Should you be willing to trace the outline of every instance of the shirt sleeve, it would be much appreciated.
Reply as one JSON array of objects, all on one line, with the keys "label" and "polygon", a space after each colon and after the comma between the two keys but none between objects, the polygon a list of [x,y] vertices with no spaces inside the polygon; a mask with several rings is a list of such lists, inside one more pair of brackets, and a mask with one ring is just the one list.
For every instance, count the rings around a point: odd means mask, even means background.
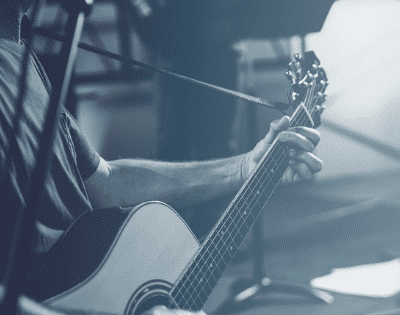
[{"label": "shirt sleeve", "polygon": [[100,157],[96,150],[92,147],[80,128],[78,123],[74,117],[66,110],[65,110],[68,123],[70,130],[70,134],[75,147],[77,165],[82,178],[84,180],[90,177],[96,170],[100,162]]}]

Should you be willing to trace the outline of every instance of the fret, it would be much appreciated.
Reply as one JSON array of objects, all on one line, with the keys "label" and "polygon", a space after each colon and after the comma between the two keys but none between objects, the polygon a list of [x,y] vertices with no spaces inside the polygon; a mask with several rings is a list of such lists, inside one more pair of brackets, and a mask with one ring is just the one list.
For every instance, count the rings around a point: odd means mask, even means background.
[{"label": "fret", "polygon": [[192,297],[191,292],[193,292],[192,289],[188,289],[184,288],[186,289],[182,291],[182,295],[180,299],[174,301],[178,304],[179,308],[183,309],[189,307],[194,301]]},{"label": "fret", "polygon": [[[201,285],[207,293],[208,290],[209,291],[211,292],[216,282],[215,279],[211,279],[211,273],[206,267],[205,269],[203,265],[201,266],[196,265],[193,270],[193,277],[189,277],[189,281],[195,281],[195,285],[194,286],[195,288],[201,283]],[[196,274],[200,276],[197,278],[195,277]],[[200,281],[199,279],[201,279],[201,282]]]},{"label": "fret", "polygon": [[183,298],[178,304],[179,308],[184,309],[191,309],[195,307],[199,307],[201,308],[203,304],[199,299],[198,296],[195,291],[186,290],[186,291]]},{"label": "fret", "polygon": [[237,224],[240,225],[240,231],[242,235],[246,236],[247,234],[247,233],[251,227],[250,221],[249,223],[246,217],[243,212],[243,214],[240,219],[240,222]]},{"label": "fret", "polygon": [[240,235],[240,241],[236,242],[236,244],[240,244],[243,240],[245,237],[245,235],[243,235],[241,229],[240,220],[236,220],[240,222],[237,222],[233,221],[233,223],[235,226],[236,232],[239,237]]},{"label": "fret", "polygon": [[[214,271],[213,276],[218,279],[219,278],[218,273],[222,273],[221,269],[217,266],[220,262],[219,258],[218,260],[219,253],[215,248],[205,247],[202,248],[206,250],[205,251],[201,256],[203,257],[204,263],[211,271]],[[216,273],[217,270],[218,272]]]},{"label": "fret", "polygon": [[202,269],[198,266],[195,264],[193,262],[184,275],[181,279],[176,288],[180,291],[187,292],[197,292],[199,291],[198,286],[200,282],[201,284],[201,289],[202,287],[206,293],[207,291],[211,292],[213,288],[208,282],[208,277],[204,274]]},{"label": "fret", "polygon": [[232,260],[236,251],[234,253],[233,251],[233,247],[227,247],[227,250],[224,252],[223,256],[226,262],[227,261],[228,261],[228,265]]},{"label": "fret", "polygon": [[234,229],[235,227],[234,221],[234,217],[230,215],[232,214],[230,213],[229,213],[223,217],[221,221],[221,222],[224,226],[226,228],[226,232],[229,234],[235,233]]},{"label": "fret", "polygon": [[203,289],[203,288],[201,285],[199,288],[198,282],[193,282],[189,284],[189,282],[187,282],[183,285],[182,290],[183,294],[182,298],[179,302],[179,305],[183,304],[181,303],[186,303],[193,304],[195,300],[197,294],[199,297],[201,293]]},{"label": "fret", "polygon": [[229,235],[229,239],[227,243],[226,243],[231,252],[232,252],[232,248],[237,249],[241,242],[243,240],[241,236],[238,232],[238,230],[235,223],[232,220],[231,223],[228,227]]},{"label": "fret", "polygon": [[180,284],[180,288],[182,288],[182,290],[178,290],[184,293],[186,292],[190,292],[195,289],[195,285],[190,281],[188,280],[190,275],[193,274],[189,271],[187,271],[181,280],[179,284]]},{"label": "fret", "polygon": [[[193,269],[193,271],[189,277],[188,281],[193,281],[197,280],[195,286],[195,287],[198,285],[199,281],[198,279],[199,279],[203,280],[201,282],[203,287],[206,291],[211,289],[212,291],[213,287],[210,277],[210,273],[211,274],[208,269],[204,268],[204,266],[195,265]],[[197,277],[198,274],[198,278]]]},{"label": "fret", "polygon": [[242,198],[238,199],[235,206],[241,210],[239,212],[243,215],[245,211],[247,215],[248,212],[252,212],[253,209],[258,207],[258,200],[257,196],[251,188],[250,185],[244,193]]},{"label": "fret", "polygon": [[[224,233],[222,237],[219,237],[218,240],[214,241],[214,239],[217,239],[216,237],[210,237],[211,242],[214,243],[216,242],[220,244],[221,248],[221,252],[224,252],[223,256],[225,261],[231,261],[237,249],[237,247],[234,242],[234,240],[230,234],[226,232],[227,233]],[[218,230],[218,228],[214,234],[219,234]]]},{"label": "fret", "polygon": [[[226,249],[226,251],[229,255],[230,259],[233,258],[233,254],[230,253],[233,251],[233,248],[231,244],[233,243],[233,239],[229,232],[224,232],[221,238],[220,236],[216,242],[220,242]],[[216,239],[216,237],[210,237],[211,241],[212,240]],[[217,229],[215,233],[216,234],[218,235],[219,234],[218,229]],[[215,242],[213,241],[212,241],[213,243]],[[223,230],[225,230],[224,228]]]},{"label": "fret", "polygon": [[229,244],[237,249],[240,245],[244,238],[238,233],[237,232],[234,236],[233,234],[233,240],[231,244]]},{"label": "fret", "polygon": [[236,234],[240,229],[241,225],[241,221],[243,218],[243,214],[242,212],[243,206],[238,207],[235,203],[230,207],[230,211],[228,213],[227,217],[222,220],[225,221],[225,226],[228,227],[227,230],[229,234]]},{"label": "fret", "polygon": [[[243,212],[243,213],[245,216],[247,221],[251,222],[255,220],[255,217],[252,210],[250,209],[245,209]],[[258,204],[258,198],[257,200],[257,206]]]},{"label": "fret", "polygon": [[251,182],[248,188],[245,192],[245,198],[249,199],[250,198],[254,199],[254,203],[253,201],[254,206],[250,209],[249,209],[254,215],[256,217],[258,216],[258,212],[261,211],[262,207],[264,204],[264,200],[265,196],[264,191],[266,187],[264,186],[263,185],[263,181],[259,181],[257,182]]},{"label": "fret", "polygon": [[230,219],[226,220],[225,217],[221,222],[221,224],[219,224],[223,227],[221,228],[224,232],[222,239],[226,245],[228,245],[233,241],[232,234],[231,225],[233,224],[231,220]]},{"label": "fret", "polygon": [[207,296],[208,297],[211,293],[214,287],[210,285],[209,285],[208,281],[203,279],[201,283],[201,284],[203,290]]},{"label": "fret", "polygon": [[[182,304],[184,300],[188,299],[192,299],[193,301],[193,297],[188,297],[186,293],[187,292],[188,294],[192,293],[193,295],[193,292],[199,295],[200,299],[205,302],[212,291],[213,288],[207,283],[207,279],[204,278],[206,277],[199,277],[196,281],[196,285],[191,285],[190,289],[187,288],[186,283],[180,286],[180,288],[176,294],[176,300],[179,306],[180,305]],[[175,292],[175,290],[170,294],[174,297],[173,292]]]},{"label": "fret", "polygon": [[172,290],[170,294],[175,304],[179,307],[181,307],[181,304],[184,299],[184,294],[188,291],[184,291],[177,289],[173,290]]},{"label": "fret", "polygon": [[196,291],[199,295],[202,300],[205,301],[207,300],[209,295],[212,292],[210,291],[206,291],[206,287],[205,289],[203,282],[204,280],[201,278],[199,281],[198,289]]},{"label": "fret", "polygon": [[242,201],[239,201],[237,205],[238,207],[242,205],[243,205],[241,220],[239,221],[243,224],[244,223],[248,224],[247,225],[249,229],[254,221],[250,218],[254,219],[255,218],[254,213],[255,212],[260,208],[259,202],[259,198],[255,195],[249,193],[246,197],[242,198],[246,200]]},{"label": "fret", "polygon": [[188,308],[192,311],[197,311],[201,310],[206,300],[203,301],[200,297],[200,296],[195,293],[193,294],[195,295],[194,302],[191,307]]},{"label": "fret", "polygon": [[[228,250],[227,249],[225,245],[222,241],[218,241],[217,245],[213,243],[214,247],[211,252],[210,255],[215,257],[215,260],[219,269],[223,271],[228,265],[229,263],[229,261],[225,261],[224,256],[222,253],[224,253]],[[212,239],[211,242],[213,242]]]},{"label": "fret", "polygon": [[243,238],[244,239],[247,235],[251,227],[246,224],[246,220],[244,218],[240,218],[243,219],[237,224],[240,225],[241,225],[239,229],[239,231]]},{"label": "fret", "polygon": [[213,257],[214,262],[219,270],[220,270],[227,266],[227,265],[224,261],[221,252],[224,252],[226,249],[220,241],[220,244],[214,245],[215,246],[214,249],[208,249],[208,254],[212,257]]},{"label": "fret", "polygon": [[253,225],[255,221],[255,219],[253,215],[249,216],[246,217],[243,222],[244,222],[244,225],[242,226],[246,226],[247,230],[246,236],[247,235]]},{"label": "fret", "polygon": [[[237,249],[237,247],[234,243],[234,239],[231,234],[226,233],[225,240],[223,240],[225,250],[224,251],[224,259],[229,261],[230,262],[234,255]],[[228,258],[228,259],[226,258],[227,256]]]},{"label": "fret", "polygon": [[207,258],[209,259],[205,259],[205,258],[200,256],[202,261],[201,268],[203,272],[208,280],[208,283],[213,287],[216,283],[218,281],[219,277],[216,277],[215,273],[212,271],[216,271],[214,263],[210,257]]},{"label": "fret", "polygon": [[[204,282],[203,278],[200,278],[197,283],[197,285],[194,290],[190,291],[188,291],[189,293],[191,292],[192,294],[190,298],[192,300],[194,300],[195,305],[198,306],[200,305],[200,309],[206,300],[207,300],[210,293],[211,292],[209,288],[208,292],[205,287],[203,282]],[[200,302],[200,303],[197,302],[201,301]]]},{"label": "fret", "polygon": [[[213,244],[215,247],[216,254],[218,255],[220,260],[221,260],[227,267],[230,261],[226,260],[225,256],[224,255],[225,252],[228,251],[227,247],[225,243],[221,237],[218,241],[215,242],[218,244],[214,244],[214,240],[210,239],[210,240]],[[211,254],[215,254],[213,250]]]},{"label": "fret", "polygon": [[[189,284],[186,280],[182,286],[182,282],[178,283],[180,284],[179,289],[176,289],[171,292],[171,295],[180,308],[184,309],[187,308],[191,308],[191,304],[201,308],[204,303],[207,299],[212,290],[209,286],[209,288],[203,286],[203,281],[202,283],[201,279],[195,287],[192,283]],[[200,304],[199,301],[203,301]]]},{"label": "fret", "polygon": [[[228,245],[232,245],[233,243],[237,248],[239,244],[240,245],[241,242],[244,238],[240,233],[236,223],[230,217],[227,223],[229,223],[228,228],[229,233],[231,238],[232,238],[232,242],[228,243]],[[225,225],[227,225],[226,223]]]},{"label": "fret", "polygon": [[[249,195],[242,198],[241,199],[237,207],[239,211],[238,212],[238,213],[242,213],[241,212],[240,210],[245,209],[252,209],[255,205],[257,203],[257,199],[255,198],[250,193]],[[243,210],[242,212],[243,213]]]}]

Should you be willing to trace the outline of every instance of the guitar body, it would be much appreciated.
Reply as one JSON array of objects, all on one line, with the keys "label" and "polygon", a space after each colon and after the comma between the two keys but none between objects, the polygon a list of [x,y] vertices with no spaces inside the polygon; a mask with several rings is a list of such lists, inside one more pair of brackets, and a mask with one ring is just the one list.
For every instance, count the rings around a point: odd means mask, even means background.
[{"label": "guitar body", "polygon": [[[130,315],[139,315],[153,306],[160,304],[183,309],[200,310],[203,306],[223,272],[227,268],[245,237],[277,187],[289,162],[289,147],[275,139],[254,170],[237,194],[201,246],[190,230],[173,209],[162,203],[150,202],[137,206],[126,215],[119,209],[111,209],[84,214],[72,226],[52,251],[50,258],[36,278],[30,280],[26,293],[45,304],[59,309],[82,310]],[[328,83],[326,75],[314,52],[305,52],[303,59],[298,55],[293,56],[295,60],[288,65],[286,74],[291,81],[290,103],[295,109],[290,119],[289,127],[305,126],[314,127],[319,125],[325,97],[324,92]]]},{"label": "guitar body", "polygon": [[[124,216],[117,210],[101,210],[80,218],[67,232],[56,248],[37,280],[31,283],[30,295],[42,301],[46,305],[60,309],[96,311],[128,315],[137,315],[156,304],[170,305],[169,291],[199,249],[199,243],[185,223],[173,209],[163,203],[151,202],[137,206],[122,220]],[[102,233],[94,234],[100,229]]]}]

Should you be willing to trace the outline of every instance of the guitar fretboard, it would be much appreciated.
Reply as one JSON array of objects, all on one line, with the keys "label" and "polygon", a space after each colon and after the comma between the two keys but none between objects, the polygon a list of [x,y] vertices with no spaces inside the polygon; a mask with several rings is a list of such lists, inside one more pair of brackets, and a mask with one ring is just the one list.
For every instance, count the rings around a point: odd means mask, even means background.
[{"label": "guitar fretboard", "polygon": [[[290,148],[286,145],[276,140],[261,160],[256,168],[231,203],[209,235],[197,254],[171,292],[171,296],[179,308],[183,309],[200,310],[204,304],[223,272],[227,267],[236,253],[240,245],[278,185],[287,166],[289,159],[288,152]],[[289,127],[304,126],[312,126],[313,122],[304,106],[299,106],[292,115]]]}]

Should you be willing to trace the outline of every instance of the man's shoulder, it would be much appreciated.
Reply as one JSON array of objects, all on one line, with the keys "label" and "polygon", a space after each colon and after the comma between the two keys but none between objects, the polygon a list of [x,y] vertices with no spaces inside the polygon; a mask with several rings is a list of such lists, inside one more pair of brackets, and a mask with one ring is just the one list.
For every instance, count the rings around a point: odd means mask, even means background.
[{"label": "man's shoulder", "polygon": [[20,72],[20,68],[23,55],[24,51],[24,46],[10,40],[0,38],[0,76],[5,78],[7,86],[10,83],[15,84],[13,77],[18,76]]},{"label": "man's shoulder", "polygon": [[14,58],[20,59],[23,54],[25,49],[23,45],[8,39],[0,38],[0,54],[4,55],[5,54],[9,55],[14,56]]}]

